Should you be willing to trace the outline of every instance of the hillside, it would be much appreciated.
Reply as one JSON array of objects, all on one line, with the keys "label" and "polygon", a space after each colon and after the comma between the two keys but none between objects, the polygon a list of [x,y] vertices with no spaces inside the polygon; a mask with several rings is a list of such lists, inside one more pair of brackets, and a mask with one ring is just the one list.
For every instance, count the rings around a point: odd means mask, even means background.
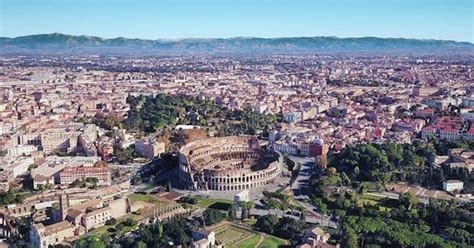
[{"label": "hillside", "polygon": [[246,38],[210,39],[153,40],[131,39],[121,37],[110,39],[91,36],[76,36],[54,33],[50,34],[31,35],[12,38],[0,37],[0,54],[124,54],[146,54],[201,53],[252,53],[265,54],[288,53],[411,53],[434,54],[446,54],[450,53],[461,54],[472,54],[474,50],[474,43],[437,40],[426,40],[395,38],[379,38],[373,37],[351,38],[323,37],[264,38]]}]

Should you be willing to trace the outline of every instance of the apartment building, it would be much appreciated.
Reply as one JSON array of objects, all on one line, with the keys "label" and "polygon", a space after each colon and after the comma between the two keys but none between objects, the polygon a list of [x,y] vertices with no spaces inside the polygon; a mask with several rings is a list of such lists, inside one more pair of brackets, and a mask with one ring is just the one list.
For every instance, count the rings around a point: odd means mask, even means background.
[{"label": "apartment building", "polygon": [[142,140],[135,142],[135,151],[139,154],[147,158],[152,159],[159,156],[163,153],[165,152],[165,143],[152,139],[148,139],[150,140]]},{"label": "apartment building", "polygon": [[97,167],[69,167],[64,169],[59,173],[60,183],[62,185],[69,185],[78,179],[95,178],[99,179],[98,180],[97,186],[106,186],[111,185],[111,173],[108,167]]},{"label": "apartment building", "polygon": [[82,218],[82,222],[83,226],[87,229],[85,230],[88,231],[94,228],[97,228],[102,226],[105,225],[106,221],[110,220],[112,217],[112,210],[111,208],[107,206],[107,207],[100,208],[86,213]]},{"label": "apartment building", "polygon": [[45,226],[41,223],[32,225],[30,233],[30,241],[33,246],[37,248],[47,248],[53,246],[62,242],[66,239],[74,236],[74,232],[75,228],[74,225],[67,221],[62,221],[51,225]]},{"label": "apartment building", "polygon": [[75,151],[78,146],[78,138],[81,132],[77,131],[73,131],[58,129],[51,129],[41,134],[41,142],[42,148],[45,153],[52,153],[56,151],[67,152]]},{"label": "apartment building", "polygon": [[12,172],[13,177],[16,177],[27,173],[28,171],[29,166],[33,164],[35,160],[31,157],[21,156],[23,157],[15,158],[11,158],[0,161],[0,166],[3,170]]}]

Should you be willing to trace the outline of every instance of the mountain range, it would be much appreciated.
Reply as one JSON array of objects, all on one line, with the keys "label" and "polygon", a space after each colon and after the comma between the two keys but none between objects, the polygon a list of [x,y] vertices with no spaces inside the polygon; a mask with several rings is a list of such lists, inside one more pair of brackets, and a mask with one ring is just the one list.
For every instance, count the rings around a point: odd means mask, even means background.
[{"label": "mountain range", "polygon": [[76,36],[57,33],[47,34],[31,35],[12,38],[0,37],[0,54],[42,54],[46,55],[67,54],[126,54],[147,55],[201,53],[230,53],[234,54],[243,53],[268,54],[316,53],[320,54],[343,53],[396,53],[403,54],[407,53],[426,54],[474,54],[474,43],[439,40],[429,40],[394,38],[380,38],[372,37],[350,38],[324,37],[305,37],[271,38],[239,37],[235,38],[160,40],[132,39],[122,37],[107,39],[94,36]]}]

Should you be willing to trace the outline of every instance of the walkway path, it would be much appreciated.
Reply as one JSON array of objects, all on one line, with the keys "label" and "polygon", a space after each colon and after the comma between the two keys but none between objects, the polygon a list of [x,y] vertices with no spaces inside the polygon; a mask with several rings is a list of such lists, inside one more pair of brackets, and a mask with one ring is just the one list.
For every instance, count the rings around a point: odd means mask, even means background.
[{"label": "walkway path", "polygon": [[267,237],[267,235],[263,233],[260,234],[260,238],[259,240],[255,246],[256,247],[258,247]]}]

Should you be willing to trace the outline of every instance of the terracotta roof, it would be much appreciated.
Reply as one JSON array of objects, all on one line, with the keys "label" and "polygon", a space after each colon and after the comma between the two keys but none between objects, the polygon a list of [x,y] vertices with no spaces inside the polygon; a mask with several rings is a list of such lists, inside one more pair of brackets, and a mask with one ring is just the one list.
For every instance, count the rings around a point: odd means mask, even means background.
[{"label": "terracotta roof", "polygon": [[59,232],[70,228],[74,228],[74,226],[70,223],[67,221],[62,221],[51,225],[45,226],[45,234],[47,235],[51,235],[51,234]]},{"label": "terracotta roof", "polygon": [[323,236],[327,234],[324,230],[319,227],[317,227],[313,229],[312,228],[311,232],[319,236]]},{"label": "terracotta roof", "polygon": [[73,209],[80,210],[84,210],[89,207],[100,205],[102,202],[102,200],[100,199],[94,199],[87,201],[83,203],[78,204],[70,207]]},{"label": "terracotta roof", "polygon": [[110,211],[111,211],[111,209],[108,205],[107,207],[105,207],[98,209],[92,211],[86,214],[86,216],[92,216],[103,212]]},{"label": "terracotta roof", "polygon": [[81,215],[82,213],[83,212],[76,209],[68,209],[67,215],[71,217],[75,218]]}]

